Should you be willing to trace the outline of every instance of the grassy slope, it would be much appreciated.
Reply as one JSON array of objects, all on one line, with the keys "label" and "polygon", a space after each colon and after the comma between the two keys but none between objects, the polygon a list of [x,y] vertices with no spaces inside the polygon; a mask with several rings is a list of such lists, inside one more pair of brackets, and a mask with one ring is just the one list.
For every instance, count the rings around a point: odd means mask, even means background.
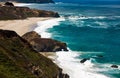
[{"label": "grassy slope", "polygon": [[[6,37],[0,36],[0,78],[39,78],[37,77],[42,78],[53,78],[57,75],[59,71],[57,70],[59,69],[52,61],[36,52],[32,49],[31,50],[31,46],[24,40],[18,36],[16,37],[12,37],[8,38]],[[34,65],[39,66],[42,71],[43,72],[40,72],[39,76],[35,76],[35,75],[31,73],[31,67],[28,65],[30,64]]]}]

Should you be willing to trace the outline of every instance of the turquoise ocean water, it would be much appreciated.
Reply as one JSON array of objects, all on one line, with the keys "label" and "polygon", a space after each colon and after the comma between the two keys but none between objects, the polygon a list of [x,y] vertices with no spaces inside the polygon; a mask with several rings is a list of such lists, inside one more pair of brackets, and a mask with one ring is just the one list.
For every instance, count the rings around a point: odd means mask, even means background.
[{"label": "turquoise ocean water", "polygon": [[[63,19],[64,17],[64,20],[59,22],[60,23],[56,25],[51,28],[47,29],[46,32],[51,33],[52,36],[50,36],[54,39],[66,42],[70,50],[77,53],[78,54],[75,58],[79,60],[83,59],[84,58],[90,58],[90,63],[94,64],[92,65],[94,66],[89,68],[91,72],[96,73],[98,73],[106,76],[110,78],[120,78],[120,67],[118,69],[114,69],[110,67],[113,64],[120,66],[120,9],[120,5],[113,5],[111,4],[107,5],[103,4],[105,5],[98,4],[100,5],[86,4],[69,3],[65,3],[59,2],[60,3],[52,4],[34,4],[28,5],[29,7],[34,8],[46,10],[50,10],[58,12]],[[86,78],[99,78],[101,77],[93,76],[89,77],[89,76]],[[104,57],[97,57],[97,55],[101,55]],[[75,77],[76,76],[72,77],[75,78]]]}]

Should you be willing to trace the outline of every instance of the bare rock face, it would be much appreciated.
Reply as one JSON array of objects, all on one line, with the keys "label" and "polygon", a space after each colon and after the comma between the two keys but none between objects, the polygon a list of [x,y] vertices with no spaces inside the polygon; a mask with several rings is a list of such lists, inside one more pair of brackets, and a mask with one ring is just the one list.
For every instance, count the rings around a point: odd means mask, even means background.
[{"label": "bare rock face", "polygon": [[[38,37],[40,36],[35,32],[31,31],[33,32],[29,32],[23,35],[22,37],[26,40],[33,46],[34,50],[36,50],[38,52],[50,52],[63,51],[61,50],[65,51],[69,51],[67,49],[67,47],[66,43],[61,42],[56,40],[45,38]],[[34,32],[34,37],[33,35]],[[31,35],[32,35],[32,36],[31,37]]]},{"label": "bare rock face", "polygon": [[28,41],[29,41],[36,38],[41,38],[41,36],[37,33],[34,31],[30,31],[32,32],[29,32],[23,35],[22,37],[26,39]]}]

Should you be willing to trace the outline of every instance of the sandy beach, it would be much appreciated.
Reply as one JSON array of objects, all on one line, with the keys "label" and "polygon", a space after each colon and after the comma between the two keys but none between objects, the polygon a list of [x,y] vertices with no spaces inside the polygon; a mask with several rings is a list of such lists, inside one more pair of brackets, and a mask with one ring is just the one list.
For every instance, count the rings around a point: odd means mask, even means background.
[{"label": "sandy beach", "polygon": [[[34,17],[30,18],[29,18],[22,20],[6,20],[8,21],[4,20],[0,20],[0,29],[7,30],[13,30],[14,31],[21,36],[26,33],[30,31],[35,30],[33,29],[37,26],[37,22],[40,22],[41,20],[41,22],[46,20],[53,19],[53,18],[48,17],[44,18],[40,17],[42,18],[38,17],[40,18]],[[55,54],[56,53],[50,52],[46,53],[40,53],[43,55],[53,60],[54,61],[56,57]]]},{"label": "sandy beach", "polygon": [[32,31],[35,27],[37,23],[37,22],[47,20],[52,18],[42,18],[38,17],[40,18],[34,17],[30,18],[29,18],[22,20],[6,20],[8,21],[2,20],[0,22],[0,29],[8,30],[12,30],[15,31],[21,36],[27,32]]}]

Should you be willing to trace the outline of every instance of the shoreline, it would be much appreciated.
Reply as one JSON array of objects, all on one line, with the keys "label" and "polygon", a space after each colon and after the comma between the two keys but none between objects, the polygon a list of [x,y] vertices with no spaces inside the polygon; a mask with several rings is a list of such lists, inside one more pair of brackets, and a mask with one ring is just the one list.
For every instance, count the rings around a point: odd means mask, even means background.
[{"label": "shoreline", "polygon": [[[39,17],[31,17],[33,18],[29,18],[22,20],[23,19],[15,20],[0,20],[0,29],[7,30],[12,30],[16,32],[17,34],[21,36],[28,32],[33,31],[37,32],[35,30],[38,26],[39,28],[38,23],[43,23],[43,25],[40,26],[44,26],[44,23],[48,22],[49,20],[49,23],[47,25],[53,21],[55,20],[53,19],[57,19],[56,18],[48,17],[41,17],[43,18]],[[38,52],[41,54],[46,57],[50,59],[59,67],[60,67],[59,62],[57,59],[58,57],[56,54],[56,52]],[[67,69],[62,68],[64,73],[66,73],[65,70]],[[53,23],[56,23],[55,26],[56,24],[57,26],[57,22],[59,22],[58,19],[56,22]],[[41,33],[36,32],[39,34]],[[45,31],[47,29],[46,27]],[[52,21],[50,21],[51,19]],[[43,35],[45,35],[44,33]],[[49,38],[51,38],[50,36]]]},{"label": "shoreline", "polygon": [[0,20],[0,29],[7,30],[13,30],[14,31],[21,36],[26,33],[34,30],[35,27],[36,29],[37,23],[37,22],[46,21],[44,20],[54,19],[50,17],[43,18],[45,17],[33,17],[31,18],[24,19],[14,20]]}]

